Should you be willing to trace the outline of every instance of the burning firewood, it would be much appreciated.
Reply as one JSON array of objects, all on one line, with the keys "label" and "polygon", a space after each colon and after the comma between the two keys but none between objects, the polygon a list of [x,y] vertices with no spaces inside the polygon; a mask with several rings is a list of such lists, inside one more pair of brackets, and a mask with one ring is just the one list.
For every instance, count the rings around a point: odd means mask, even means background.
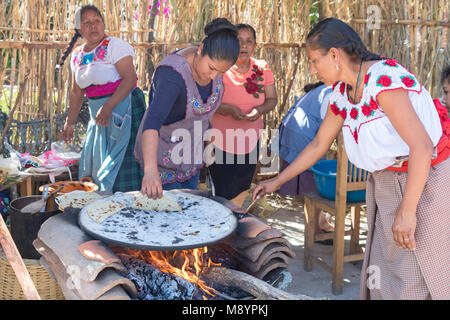
[{"label": "burning firewood", "polygon": [[311,298],[303,295],[295,295],[276,288],[261,280],[247,274],[239,271],[221,267],[212,267],[202,274],[202,279],[213,281],[218,284],[226,286],[238,288],[245,291],[262,300],[311,300]]}]

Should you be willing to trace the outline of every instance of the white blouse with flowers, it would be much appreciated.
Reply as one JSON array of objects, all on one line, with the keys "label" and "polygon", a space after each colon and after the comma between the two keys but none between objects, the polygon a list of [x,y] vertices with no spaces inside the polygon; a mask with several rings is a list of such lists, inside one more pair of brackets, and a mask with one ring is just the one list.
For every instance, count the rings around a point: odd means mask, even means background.
[{"label": "white blouse with flowers", "polygon": [[334,86],[330,98],[330,108],[335,115],[344,118],[343,132],[344,142],[349,160],[358,167],[371,172],[384,169],[393,165],[399,159],[409,156],[409,147],[399,135],[377,101],[378,95],[382,92],[390,90],[403,89],[407,91],[413,107],[435,147],[442,135],[442,128],[436,108],[429,93],[417,80],[415,76],[394,60],[389,59],[380,61],[370,66],[364,78],[362,99],[359,103],[353,104],[349,99],[347,84],[338,81]]},{"label": "white blouse with flowers", "polygon": [[122,39],[110,36],[108,36],[95,48],[89,52],[85,52],[84,49],[85,44],[75,48],[71,56],[71,68],[75,75],[75,80],[81,89],[83,89],[92,85],[103,85],[110,82],[114,82],[122,78],[116,69],[115,65],[118,61],[127,56],[131,56],[134,60],[135,54],[133,47]]}]

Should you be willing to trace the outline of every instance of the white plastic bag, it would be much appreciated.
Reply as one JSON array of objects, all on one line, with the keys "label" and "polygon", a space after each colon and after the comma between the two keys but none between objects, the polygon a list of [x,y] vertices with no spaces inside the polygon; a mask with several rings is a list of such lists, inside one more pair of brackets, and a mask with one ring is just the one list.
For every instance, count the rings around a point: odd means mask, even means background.
[{"label": "white plastic bag", "polygon": [[20,153],[17,152],[9,143],[5,141],[4,143],[4,147],[8,150],[10,154],[10,158],[3,158],[1,155],[0,162],[0,170],[1,170],[8,173],[8,175],[13,176],[19,175],[20,170],[21,166],[20,159]]},{"label": "white plastic bag", "polygon": [[0,158],[0,170],[1,170],[8,173],[8,175],[13,176],[19,175],[20,162],[16,155],[11,154],[12,157],[8,158]]},{"label": "white plastic bag", "polygon": [[68,145],[64,143],[60,142],[53,142],[51,145],[51,149],[56,156],[66,161],[76,160],[80,160],[81,154],[77,152],[76,152]]}]

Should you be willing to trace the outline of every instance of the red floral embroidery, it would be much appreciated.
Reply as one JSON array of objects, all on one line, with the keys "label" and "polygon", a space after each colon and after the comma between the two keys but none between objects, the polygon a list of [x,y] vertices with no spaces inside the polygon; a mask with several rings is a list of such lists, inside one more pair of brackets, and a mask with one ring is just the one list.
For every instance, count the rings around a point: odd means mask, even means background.
[{"label": "red floral embroidery", "polygon": [[361,108],[362,113],[366,116],[370,116],[372,113],[372,108],[368,105],[365,103]]},{"label": "red floral embroidery", "polygon": [[352,134],[354,138],[356,143],[358,143],[358,133],[356,127],[355,129],[352,133]]},{"label": "red floral embroidery", "polygon": [[391,85],[392,81],[390,77],[386,75],[385,75],[378,77],[377,84],[378,86],[389,87]]},{"label": "red floral embroidery", "polygon": [[353,138],[354,138],[356,143],[358,143],[358,129],[355,128],[355,131],[352,132]]},{"label": "red floral embroidery", "polygon": [[377,110],[379,108],[377,103],[375,99],[372,96],[369,103],[370,108],[374,110]]},{"label": "red floral embroidery", "polygon": [[335,88],[339,82],[338,80],[337,82],[335,82],[332,86],[332,87],[333,92]]},{"label": "red floral embroidery", "polygon": [[341,82],[340,87],[340,92],[343,96],[344,95],[345,89],[345,83],[343,82]]},{"label": "red floral embroidery", "polygon": [[358,110],[356,108],[352,108],[350,112],[350,117],[355,120],[358,116]]},{"label": "red floral embroidery", "polygon": [[398,66],[398,64],[396,60],[392,59],[388,59],[384,62],[384,66],[385,65],[389,66],[394,67]]},{"label": "red floral embroidery", "polygon": [[262,78],[263,72],[261,69],[259,69],[257,65],[253,65],[252,68],[253,73],[250,77],[246,78],[246,83],[243,84],[245,88],[247,93],[252,94],[255,98],[259,98],[259,93],[263,93],[264,91],[264,85],[260,84],[258,84],[258,81],[263,81],[264,79]]},{"label": "red floral embroidery", "polygon": [[414,86],[416,82],[412,77],[408,76],[403,76],[405,77],[401,77],[401,80],[406,87],[410,88]]},{"label": "red floral embroidery", "polygon": [[365,75],[364,84],[367,85],[369,81],[371,74],[372,73],[369,73]]},{"label": "red floral embroidery", "polygon": [[337,103],[334,103],[330,105],[330,107],[332,111],[335,115],[339,115],[340,113],[340,111],[336,104]]},{"label": "red floral embroidery", "polygon": [[247,83],[245,84],[246,90],[249,94],[256,94],[258,92],[259,88],[257,84],[253,82],[251,78],[247,78]]},{"label": "red floral embroidery", "polygon": [[347,111],[345,108],[340,111],[340,116],[345,120],[347,116]]}]

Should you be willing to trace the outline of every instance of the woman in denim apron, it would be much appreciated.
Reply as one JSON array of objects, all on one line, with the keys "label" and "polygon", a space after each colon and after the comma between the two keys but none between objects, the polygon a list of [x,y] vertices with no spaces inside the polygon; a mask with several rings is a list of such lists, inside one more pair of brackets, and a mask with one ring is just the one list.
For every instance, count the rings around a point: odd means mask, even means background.
[{"label": "woman in denim apron", "polygon": [[85,40],[84,44],[76,48],[72,53],[70,62],[73,73],[73,86],[69,103],[69,108],[63,131],[64,140],[69,141],[73,139],[74,126],[85,94],[88,98],[90,117],[79,166],[79,178],[86,177],[91,177],[101,190],[118,191],[138,190],[141,178],[138,166],[132,155],[136,132],[145,109],[145,101],[142,93],[136,86],[136,74],[133,62],[135,56],[133,48],[123,40],[105,34],[105,26],[103,17],[100,11],[94,6],[87,5],[78,10],[76,14],[76,32],[68,48],[61,59],[60,66],[69,54],[80,35]]}]

